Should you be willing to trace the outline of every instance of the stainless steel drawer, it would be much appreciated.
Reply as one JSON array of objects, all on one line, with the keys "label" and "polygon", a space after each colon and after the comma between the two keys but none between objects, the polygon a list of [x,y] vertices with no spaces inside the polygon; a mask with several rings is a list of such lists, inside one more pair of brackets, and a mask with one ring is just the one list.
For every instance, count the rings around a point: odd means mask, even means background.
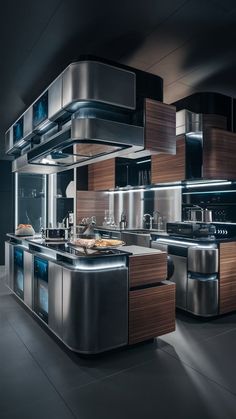
[{"label": "stainless steel drawer", "polygon": [[217,248],[209,247],[189,247],[188,250],[188,271],[192,272],[199,273],[209,274],[218,272],[218,250]]},{"label": "stainless steel drawer", "polygon": [[188,277],[187,306],[187,310],[196,315],[205,316],[212,316],[218,314],[218,279],[216,275],[203,276],[199,275],[195,275],[193,276],[189,275]]}]

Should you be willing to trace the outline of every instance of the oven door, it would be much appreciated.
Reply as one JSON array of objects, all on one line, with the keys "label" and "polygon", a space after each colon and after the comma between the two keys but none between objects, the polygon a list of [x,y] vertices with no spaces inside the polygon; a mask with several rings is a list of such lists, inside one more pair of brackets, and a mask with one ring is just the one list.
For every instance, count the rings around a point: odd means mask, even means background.
[{"label": "oven door", "polygon": [[14,250],[14,290],[17,295],[22,299],[24,299],[24,251],[23,249],[19,247],[15,247]]},{"label": "oven door", "polygon": [[48,324],[48,261],[42,258],[34,257],[34,311]]}]

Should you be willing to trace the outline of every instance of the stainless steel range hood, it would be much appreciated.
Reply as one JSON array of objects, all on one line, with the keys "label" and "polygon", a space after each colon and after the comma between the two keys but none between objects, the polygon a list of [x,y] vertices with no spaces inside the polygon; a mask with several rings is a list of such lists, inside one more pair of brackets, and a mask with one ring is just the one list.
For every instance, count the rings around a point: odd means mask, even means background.
[{"label": "stainless steel range hood", "polygon": [[72,165],[80,166],[87,165],[89,161],[100,161],[110,157],[125,155],[128,149],[139,150],[143,148],[143,127],[135,126],[106,120],[89,118],[72,119],[71,126],[65,128],[53,136],[47,141],[35,147],[27,153],[27,161],[20,158],[15,160],[13,166],[14,171],[23,170],[24,162],[30,171],[32,168],[34,172],[39,172],[37,166],[40,165],[40,171],[42,174],[42,167],[48,173],[52,173],[56,171],[65,170]]},{"label": "stainless steel range hood", "polygon": [[137,107],[136,82],[136,73],[131,71],[102,62],[90,60],[92,61],[80,61],[69,65],[9,129],[6,133],[6,154],[14,157],[12,168],[15,172],[50,173],[66,170],[71,167],[81,166],[98,161],[118,156],[124,156],[144,149],[144,125],[143,114]]},{"label": "stainless steel range hood", "polygon": [[202,118],[202,114],[198,114],[190,111],[186,109],[184,109],[177,112],[176,113],[176,135],[187,134],[189,135],[194,134],[198,134],[202,133],[203,125]]}]

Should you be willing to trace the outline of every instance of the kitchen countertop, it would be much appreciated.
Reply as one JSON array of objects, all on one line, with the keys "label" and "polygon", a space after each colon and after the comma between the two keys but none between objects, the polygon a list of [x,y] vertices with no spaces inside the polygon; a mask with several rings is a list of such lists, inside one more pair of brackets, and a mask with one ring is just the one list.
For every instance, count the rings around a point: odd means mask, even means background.
[{"label": "kitchen countertop", "polygon": [[131,246],[123,246],[119,248],[123,250],[124,251],[130,253],[134,256],[139,256],[143,255],[156,254],[163,253],[163,252],[157,249],[156,249],[145,247],[133,245],[129,245]]}]

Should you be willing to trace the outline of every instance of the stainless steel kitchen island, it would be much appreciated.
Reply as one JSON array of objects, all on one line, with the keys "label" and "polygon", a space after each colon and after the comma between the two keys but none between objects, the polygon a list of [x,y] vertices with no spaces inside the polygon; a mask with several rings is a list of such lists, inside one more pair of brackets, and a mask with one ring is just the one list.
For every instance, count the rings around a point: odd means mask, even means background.
[{"label": "stainless steel kitchen island", "polygon": [[[142,248],[141,255],[138,247],[132,246],[131,251],[128,246],[125,251],[120,248],[95,251],[90,249],[87,255],[68,243],[60,243],[46,242],[40,238],[19,237],[13,234],[8,234],[8,239],[5,243],[5,248],[7,275],[7,285],[24,304],[70,349],[82,354],[96,354],[152,338],[161,334],[167,333],[175,329],[175,286],[171,283],[166,284],[166,253],[158,250]],[[149,273],[148,286],[139,278],[138,286],[134,286],[132,276],[134,261],[143,264],[147,260],[150,265],[147,255],[154,260],[154,265]],[[141,307],[134,308],[132,304],[134,297],[140,301],[152,300],[154,304],[154,310],[150,315],[156,320],[151,329],[145,324],[149,308],[148,304],[142,310],[141,320],[138,311]],[[156,273],[155,264],[160,266],[159,277]],[[137,336],[135,339],[130,336],[135,332]]]}]

